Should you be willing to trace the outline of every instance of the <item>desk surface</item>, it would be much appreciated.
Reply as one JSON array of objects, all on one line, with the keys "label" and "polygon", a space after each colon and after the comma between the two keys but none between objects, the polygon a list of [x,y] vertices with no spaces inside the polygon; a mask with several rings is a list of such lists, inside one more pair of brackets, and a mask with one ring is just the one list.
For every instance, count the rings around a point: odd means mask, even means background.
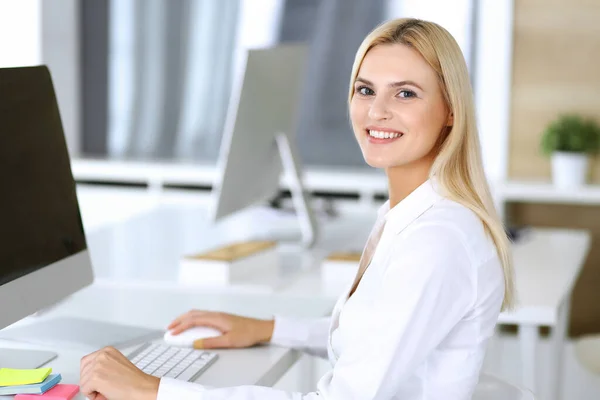
[{"label": "desk surface", "polygon": [[[283,314],[301,317],[319,317],[331,313],[331,301],[324,299],[313,299],[276,295],[268,296],[253,294],[205,293],[194,290],[163,288],[97,283],[77,293],[41,317],[30,317],[22,323],[35,323],[36,319],[42,319],[63,316],[90,318],[101,321],[141,326],[151,328],[164,329],[174,317],[193,308],[208,310],[216,310],[259,318],[267,318],[275,314]],[[295,351],[274,346],[260,346],[255,348],[236,350],[214,350],[221,355],[216,363],[200,376],[197,382],[213,386],[232,386],[254,384],[271,386],[298,360],[299,354]],[[79,365],[81,357],[93,350],[87,351],[75,348],[54,349],[41,346],[31,346],[0,340],[1,347],[45,349],[59,353],[59,357],[47,365],[63,375],[63,383],[79,383]],[[11,398],[0,396],[0,399]]]},{"label": "desk surface", "polygon": [[591,236],[589,232],[581,230],[534,229],[525,234],[521,240],[513,246],[514,267],[518,300],[518,307],[514,312],[501,314],[500,321],[506,323],[527,323],[554,325],[557,320],[558,310],[566,296],[570,295],[583,267],[589,251],[591,242]]},{"label": "desk surface", "polygon": [[228,291],[270,293],[278,292],[293,283],[300,275],[319,266],[321,259],[331,251],[343,249],[362,249],[376,215],[376,210],[360,208],[353,214],[353,218],[321,218],[322,225],[320,238],[317,245],[308,251],[300,245],[300,230],[295,215],[288,212],[258,208],[244,211],[230,218],[214,223],[209,220],[205,206],[166,205],[111,226],[97,229],[88,234],[88,243],[97,279],[101,281],[142,283],[152,285],[180,287],[178,280],[178,266],[182,256],[214,248],[237,241],[256,238],[283,240],[279,248],[281,262],[278,268],[268,274],[257,275],[221,288]]},{"label": "desk surface", "polygon": [[[98,279],[116,282],[136,282],[140,284],[177,287],[181,285],[177,280],[177,266],[181,255],[252,237],[281,238],[299,237],[299,229],[294,215],[263,209],[248,210],[214,225],[208,220],[205,206],[159,206],[153,211],[112,227],[95,231],[89,237],[90,248]],[[535,229],[525,232],[519,241],[513,245],[514,265],[519,308],[510,313],[503,313],[499,320],[504,323],[534,323],[540,325],[552,325],[556,322],[557,310],[563,299],[570,293],[587,257],[591,242],[590,233],[581,230],[549,229]],[[332,251],[347,250],[361,250],[376,216],[376,208],[357,207],[350,209],[344,209],[339,217],[322,220],[321,237],[316,247],[307,251],[298,246],[280,246],[281,264],[275,271],[267,274],[256,274],[246,280],[218,289],[235,292],[280,293],[289,295],[328,298],[334,303],[346,282],[326,282],[322,279],[321,260]]]},{"label": "desk surface", "polygon": [[[210,224],[204,207],[180,206],[162,206],[110,227],[99,228],[88,235],[88,242],[98,281],[95,285],[76,294],[43,317],[64,315],[86,317],[112,322],[131,324],[162,329],[178,314],[192,308],[226,311],[256,317],[268,317],[275,313],[312,317],[328,314],[339,293],[324,284],[321,278],[320,262],[325,255],[334,250],[360,250],[366,240],[377,210],[362,209],[324,222],[318,246],[307,252],[298,246],[282,247],[282,261],[275,274],[268,277],[257,275],[247,281],[225,287],[204,288],[182,287],[177,278],[178,263],[182,254],[207,249],[236,240],[252,238],[299,238],[300,232],[294,216],[255,209],[219,223]],[[520,302],[518,311],[501,315],[501,322],[510,323],[532,322],[536,324],[554,324],[559,303],[572,290],[590,246],[590,235],[584,231],[544,230],[535,229],[514,247],[515,265]],[[299,357],[293,350],[270,347],[218,352],[223,355],[218,362],[199,378],[198,382],[216,386],[248,384],[273,384]],[[77,382],[79,361],[85,352],[59,348],[61,356],[50,365],[64,375],[64,383]],[[139,311],[151,310],[152,314]]]}]

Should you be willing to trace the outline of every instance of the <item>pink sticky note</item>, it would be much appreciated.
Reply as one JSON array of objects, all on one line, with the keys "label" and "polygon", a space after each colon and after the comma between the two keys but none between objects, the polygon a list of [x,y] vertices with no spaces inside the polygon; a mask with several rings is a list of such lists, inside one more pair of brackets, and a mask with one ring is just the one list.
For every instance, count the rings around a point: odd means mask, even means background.
[{"label": "pink sticky note", "polygon": [[58,384],[43,394],[20,394],[16,396],[14,400],[37,400],[41,399],[46,400],[71,400],[79,391],[79,385]]}]

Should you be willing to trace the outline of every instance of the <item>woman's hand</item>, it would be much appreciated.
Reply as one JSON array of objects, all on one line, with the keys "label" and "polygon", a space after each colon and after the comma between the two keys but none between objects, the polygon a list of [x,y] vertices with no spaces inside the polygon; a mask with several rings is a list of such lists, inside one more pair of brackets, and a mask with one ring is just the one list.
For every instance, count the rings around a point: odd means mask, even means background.
[{"label": "woman's hand", "polygon": [[80,370],[80,385],[81,391],[89,400],[156,400],[160,379],[142,372],[117,350],[112,347],[108,347],[84,357],[81,361]]},{"label": "woman's hand", "polygon": [[263,320],[248,318],[220,312],[208,312],[193,310],[175,319],[168,327],[172,334],[178,334],[192,327],[203,326],[214,328],[222,332],[221,336],[199,340],[194,343],[194,347],[198,349],[231,348],[236,348],[249,347],[262,342],[266,342],[270,341],[274,327],[274,320]]}]

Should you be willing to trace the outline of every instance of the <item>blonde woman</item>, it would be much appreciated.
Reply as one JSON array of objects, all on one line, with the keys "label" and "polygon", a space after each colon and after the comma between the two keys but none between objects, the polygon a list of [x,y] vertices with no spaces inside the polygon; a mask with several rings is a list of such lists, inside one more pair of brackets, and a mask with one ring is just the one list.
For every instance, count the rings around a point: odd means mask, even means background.
[{"label": "blonde woman", "polygon": [[169,328],[177,333],[193,326],[209,326],[219,329],[224,335],[197,343],[201,348],[244,347],[265,342],[302,349],[328,357],[333,366],[311,393],[289,393],[270,388],[251,386],[214,389],[168,379],[159,379],[142,373],[114,349],[105,349],[82,359],[81,384],[83,392],[92,399],[105,397],[111,400],[253,399],[270,400],[298,399],[349,400],[357,399],[438,400],[469,400],[477,383],[488,340],[492,335],[500,310],[511,306],[513,290],[509,242],[494,210],[482,166],[472,95],[466,65],[458,45],[447,31],[434,23],[412,19],[399,19],[384,23],[367,36],[357,52],[350,82],[349,105],[352,126],[366,163],[386,171],[389,183],[389,200],[382,208],[365,248],[355,283],[340,297],[331,318],[304,322],[279,316],[269,322],[226,314],[192,311],[176,319]]}]

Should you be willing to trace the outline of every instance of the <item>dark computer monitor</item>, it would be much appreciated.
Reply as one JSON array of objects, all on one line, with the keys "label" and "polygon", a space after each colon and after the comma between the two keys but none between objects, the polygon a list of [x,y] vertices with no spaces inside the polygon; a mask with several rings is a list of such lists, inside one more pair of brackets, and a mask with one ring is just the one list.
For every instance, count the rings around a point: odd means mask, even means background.
[{"label": "dark computer monitor", "polygon": [[[0,329],[57,302],[93,282],[92,266],[87,246],[77,199],[75,183],[71,172],[70,161],[52,81],[48,70],[45,66],[0,69],[0,303],[2,307],[0,314]],[[0,350],[0,362],[4,355]]]}]

